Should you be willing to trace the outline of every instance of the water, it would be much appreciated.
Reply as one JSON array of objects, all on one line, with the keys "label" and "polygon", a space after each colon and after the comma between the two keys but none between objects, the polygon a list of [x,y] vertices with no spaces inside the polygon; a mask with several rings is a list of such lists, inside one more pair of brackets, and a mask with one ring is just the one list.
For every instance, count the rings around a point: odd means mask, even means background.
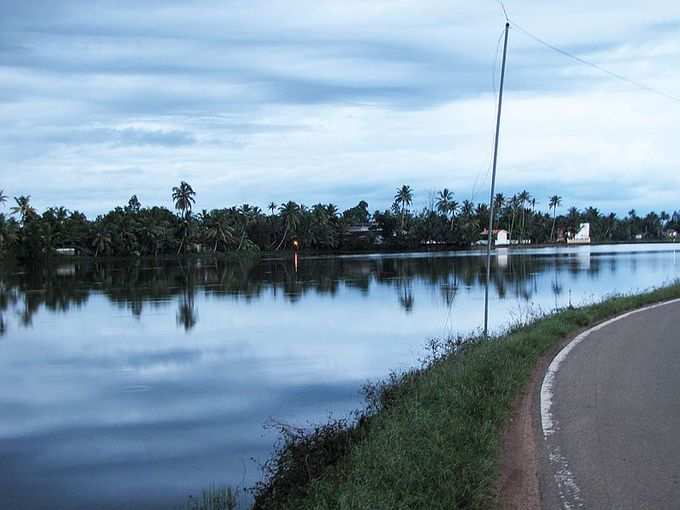
[{"label": "water", "polygon": [[[482,324],[484,259],[481,255],[444,253],[287,259],[235,264],[206,261],[192,263],[140,261],[108,263],[64,262],[52,267],[3,269],[0,281],[0,509],[173,509],[210,484],[250,485],[261,476],[256,463],[269,457],[276,434],[262,425],[273,420],[298,425],[324,421],[331,414],[340,418],[361,403],[359,389],[364,382],[416,364],[429,338],[476,331]],[[612,293],[647,289],[680,277],[680,253],[676,244],[538,249],[515,254],[500,251],[495,258],[490,304],[492,328],[498,328],[533,311],[589,302]]]}]

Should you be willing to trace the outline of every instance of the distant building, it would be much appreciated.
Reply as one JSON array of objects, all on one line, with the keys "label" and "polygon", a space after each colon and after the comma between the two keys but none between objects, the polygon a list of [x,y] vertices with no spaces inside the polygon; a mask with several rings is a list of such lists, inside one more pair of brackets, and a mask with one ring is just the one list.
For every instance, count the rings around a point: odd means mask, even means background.
[{"label": "distant building", "polygon": [[383,243],[382,228],[379,227],[378,223],[372,220],[364,224],[355,224],[347,226],[344,231],[343,236],[347,241],[379,245]]},{"label": "distant building", "polygon": [[78,253],[77,252],[76,248],[56,248],[55,251],[57,255],[68,256],[74,256]]},{"label": "distant building", "polygon": [[[495,246],[506,246],[510,245],[510,239],[509,241],[508,231],[501,229],[495,229],[493,232],[493,240]],[[488,229],[486,229],[482,232],[480,241],[476,244],[482,245],[486,245],[488,242]],[[512,244],[516,244],[516,240],[515,242]]]},{"label": "distant building", "polygon": [[503,229],[499,229],[494,232],[495,241],[495,245],[498,246],[506,246],[510,244],[510,243],[507,231]]},{"label": "distant building", "polygon": [[590,233],[590,223],[581,223],[578,230],[575,235],[568,234],[567,239],[568,244],[591,244]]}]

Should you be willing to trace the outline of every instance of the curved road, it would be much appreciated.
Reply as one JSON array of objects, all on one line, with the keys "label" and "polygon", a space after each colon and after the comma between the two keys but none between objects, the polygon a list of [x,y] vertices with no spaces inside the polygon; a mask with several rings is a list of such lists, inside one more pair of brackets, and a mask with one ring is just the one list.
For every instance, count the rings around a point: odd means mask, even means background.
[{"label": "curved road", "polygon": [[545,440],[539,462],[542,507],[546,509],[588,509],[645,510],[680,509],[680,302],[676,301],[639,311],[608,322],[578,337],[555,358],[545,377],[541,391],[541,425]]}]

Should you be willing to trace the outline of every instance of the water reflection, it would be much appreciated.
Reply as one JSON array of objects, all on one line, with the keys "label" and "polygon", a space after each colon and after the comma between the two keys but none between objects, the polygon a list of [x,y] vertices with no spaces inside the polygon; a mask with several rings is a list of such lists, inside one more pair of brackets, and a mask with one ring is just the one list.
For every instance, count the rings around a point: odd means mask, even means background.
[{"label": "water reflection", "polygon": [[[268,260],[258,263],[247,261],[229,263],[219,259],[187,261],[145,261],[100,263],[85,261],[49,266],[22,268],[8,268],[0,274],[0,331],[6,331],[6,322],[2,314],[19,303],[20,325],[30,326],[34,315],[42,308],[52,312],[65,312],[85,306],[91,293],[101,293],[117,306],[127,310],[135,317],[141,317],[145,309],[153,310],[165,303],[177,300],[176,324],[185,330],[191,330],[199,319],[195,297],[198,291],[205,295],[224,296],[251,302],[270,292],[295,305],[307,293],[335,296],[341,287],[368,295],[372,285],[393,288],[398,302],[406,313],[412,311],[416,300],[412,288],[414,284],[424,284],[440,289],[442,302],[447,308],[452,306],[459,288],[470,288],[484,285],[484,259],[477,256],[442,256],[311,258],[298,260],[297,253],[293,259]],[[503,299],[509,296],[529,301],[539,292],[537,277],[549,268],[553,274],[552,290],[556,297],[563,293],[563,275],[587,275],[595,280],[604,269],[613,277],[617,270],[617,252],[591,252],[590,248],[570,251],[509,255],[506,249],[493,259],[491,285],[497,297]],[[628,271],[634,274],[637,269],[638,257],[628,256]],[[653,269],[658,262],[656,256],[648,259]],[[654,255],[653,250],[641,254]]]},{"label": "water reflection", "polygon": [[[0,507],[32,510],[59,507],[72,509],[173,508],[187,495],[213,483],[251,483],[260,475],[250,457],[262,460],[268,455],[274,438],[261,426],[272,418],[297,424],[326,419],[329,412],[341,416],[358,404],[358,389],[362,382],[414,364],[428,338],[478,329],[482,321],[484,262],[483,256],[439,254],[306,258],[227,263],[221,260],[112,262],[104,263],[73,261],[50,267],[5,267],[0,273],[0,403],[4,418],[0,422]],[[672,245],[643,247],[602,247],[528,251],[521,254],[498,251],[492,273],[491,326],[502,326],[522,307],[556,308],[607,294],[645,288],[680,277],[680,266]]]}]

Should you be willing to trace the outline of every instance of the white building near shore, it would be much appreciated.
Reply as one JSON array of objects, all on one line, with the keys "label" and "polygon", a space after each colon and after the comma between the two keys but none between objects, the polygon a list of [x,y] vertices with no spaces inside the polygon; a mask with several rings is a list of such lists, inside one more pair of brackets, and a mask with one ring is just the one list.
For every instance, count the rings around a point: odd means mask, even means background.
[{"label": "white building near shore", "polygon": [[[493,231],[493,244],[496,246],[509,246],[510,244],[509,236],[507,231],[503,229],[498,229]],[[488,242],[488,229],[486,229],[482,232],[480,241],[477,242],[478,245],[486,245]]]},{"label": "white building near shore", "polygon": [[567,236],[567,244],[591,244],[590,233],[590,223],[581,223],[578,232],[574,236],[570,235]]}]

